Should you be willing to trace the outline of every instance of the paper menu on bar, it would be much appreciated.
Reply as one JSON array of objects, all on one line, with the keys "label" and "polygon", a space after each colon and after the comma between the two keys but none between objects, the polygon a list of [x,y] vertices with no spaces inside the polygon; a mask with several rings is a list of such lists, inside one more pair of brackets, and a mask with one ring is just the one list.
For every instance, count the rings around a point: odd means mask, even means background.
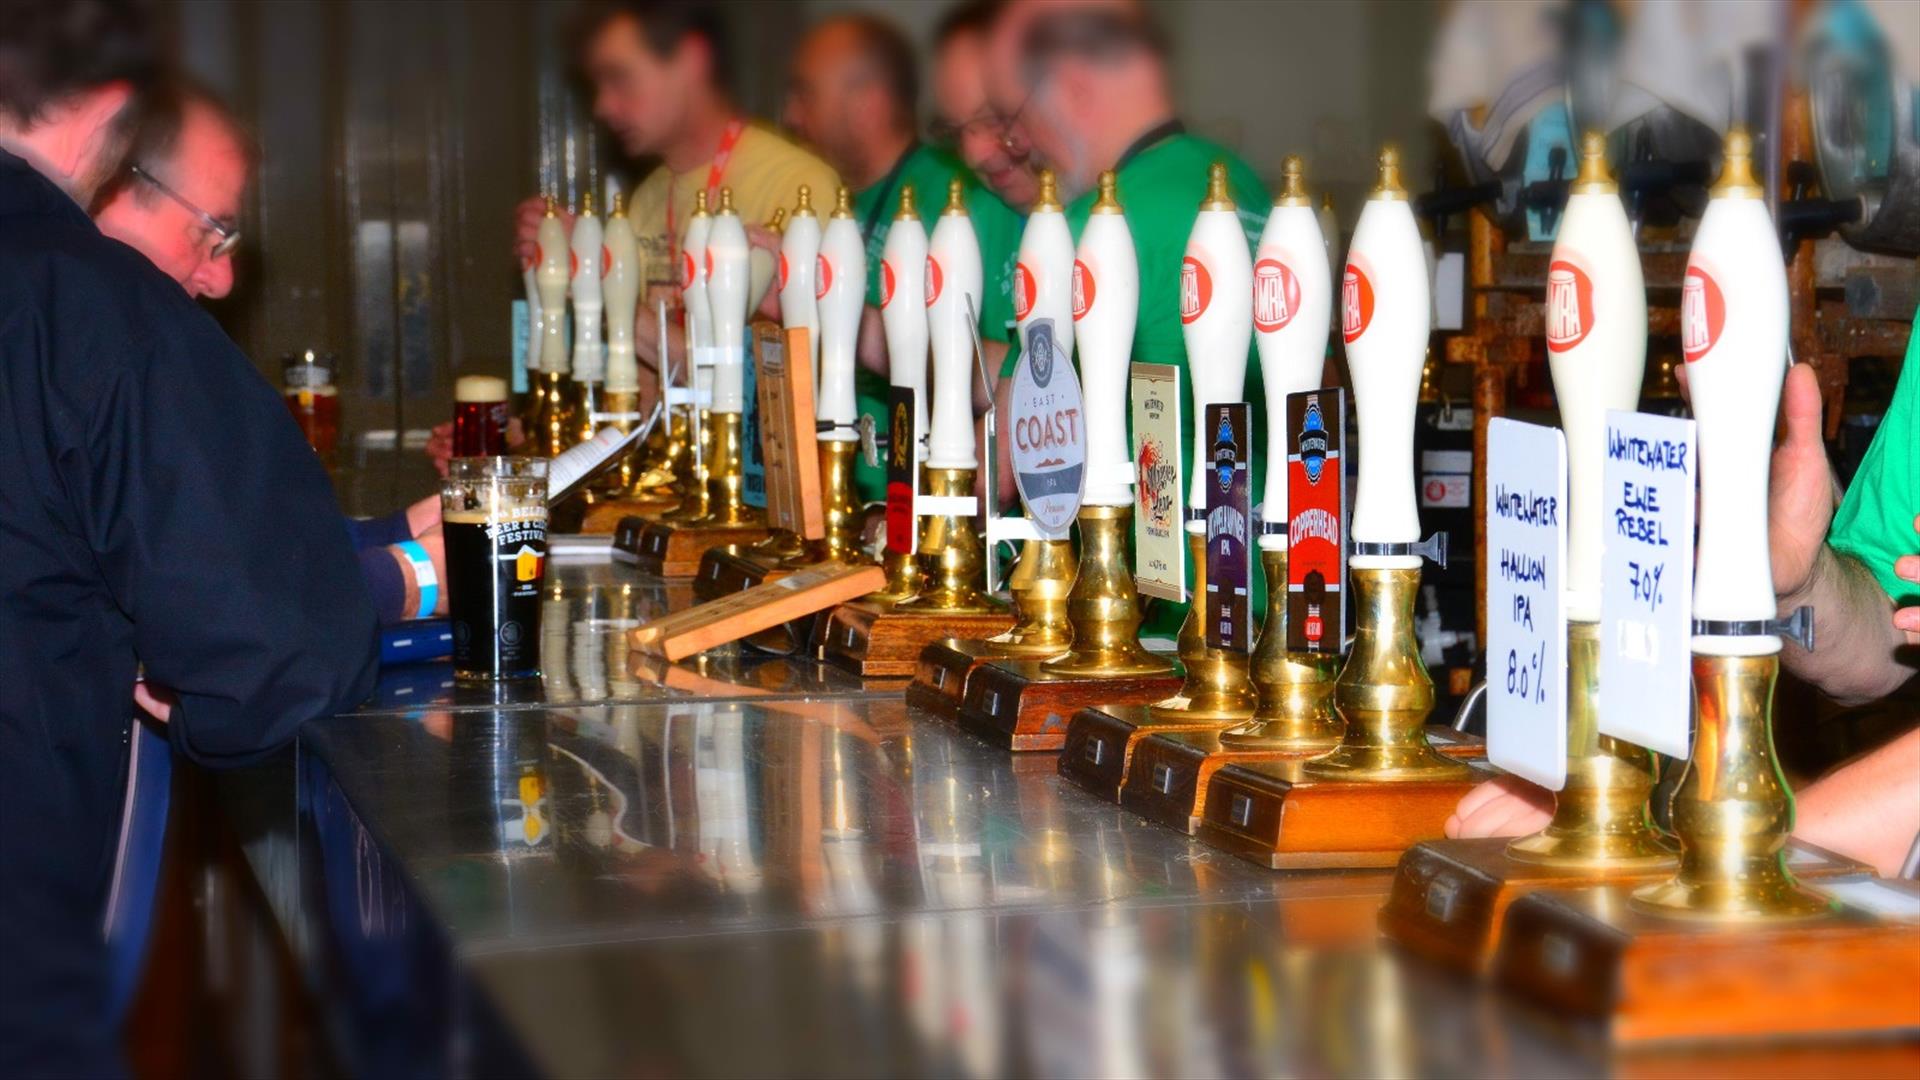
[{"label": "paper menu on bar", "polygon": [[1495,417],[1488,428],[1486,518],[1488,760],[1496,766],[1549,789],[1558,790],[1565,784],[1567,752],[1566,650],[1567,628],[1565,601],[1567,466],[1565,440],[1559,429]]},{"label": "paper menu on bar", "polygon": [[1612,409],[1606,416],[1606,458],[1602,469],[1606,527],[1601,564],[1600,732],[1664,754],[1684,758],[1690,751],[1691,689],[1691,596],[1694,562],[1697,462],[1695,421]]}]

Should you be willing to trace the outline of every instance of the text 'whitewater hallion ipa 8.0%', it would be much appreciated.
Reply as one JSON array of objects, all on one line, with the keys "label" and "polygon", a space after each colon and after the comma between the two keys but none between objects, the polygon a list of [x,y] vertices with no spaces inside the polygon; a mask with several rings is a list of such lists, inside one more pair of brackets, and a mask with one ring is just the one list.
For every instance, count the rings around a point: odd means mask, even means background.
[{"label": "text 'whitewater hallion ipa 8.0%'", "polygon": [[461,680],[482,681],[534,678],[540,675],[540,623],[548,525],[546,460],[519,458],[456,459],[443,489],[443,526],[455,673]]}]

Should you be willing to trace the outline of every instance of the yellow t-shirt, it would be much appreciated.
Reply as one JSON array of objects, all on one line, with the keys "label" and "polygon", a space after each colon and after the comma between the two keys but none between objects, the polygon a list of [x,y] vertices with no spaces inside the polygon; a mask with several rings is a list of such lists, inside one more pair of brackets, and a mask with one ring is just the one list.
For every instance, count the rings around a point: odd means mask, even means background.
[{"label": "yellow t-shirt", "polygon": [[[813,205],[822,216],[831,211],[839,180],[834,170],[811,153],[771,131],[750,122],[741,133],[717,185],[731,189],[736,212],[750,225],[766,225],[776,208],[793,209],[800,184],[811,185]],[[655,169],[637,187],[628,203],[628,216],[637,240],[643,266],[643,282],[679,284],[677,257],[680,238],[693,212],[696,192],[706,190],[713,163],[707,162],[674,175],[664,166]],[[668,194],[672,194],[672,225],[677,235],[669,235]]]}]

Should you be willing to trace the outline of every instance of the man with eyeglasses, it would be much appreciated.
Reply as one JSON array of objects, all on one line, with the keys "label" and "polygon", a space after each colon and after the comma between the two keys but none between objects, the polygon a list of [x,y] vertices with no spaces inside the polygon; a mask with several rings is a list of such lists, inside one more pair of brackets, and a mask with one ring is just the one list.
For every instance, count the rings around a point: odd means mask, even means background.
[{"label": "man with eyeglasses", "polygon": [[1012,208],[1029,208],[1038,196],[1038,177],[1027,153],[1012,149],[1001,117],[992,109],[987,95],[986,60],[989,34],[1003,4],[1002,0],[968,0],[949,10],[934,31],[932,92],[936,118],[929,131],[937,144],[952,147],[968,167]]},{"label": "man with eyeglasses", "polygon": [[[857,387],[858,410],[884,430],[888,417],[889,363],[879,310],[882,302],[882,258],[903,188],[912,185],[922,222],[931,233],[947,203],[949,181],[959,177],[966,185],[965,203],[981,248],[983,287],[978,320],[988,370],[997,370],[1007,350],[1012,309],[1012,280],[1024,218],[984,186],[949,150],[924,143],[917,136],[918,72],[911,44],[896,25],[871,15],[849,15],[826,20],[810,30],[795,50],[785,114],[787,125],[818,148],[854,192],[852,208],[866,244],[867,286],[859,346],[861,365]],[[863,501],[885,499],[885,469],[857,457],[854,484]],[[986,392],[976,386],[976,410],[986,408]]]},{"label": "man with eyeglasses", "polygon": [[[988,34],[987,87],[991,106],[1001,118],[1007,150],[1053,169],[1060,182],[1069,225],[1077,239],[1096,199],[1098,174],[1110,169],[1117,173],[1117,192],[1136,246],[1141,296],[1132,354],[1135,361],[1187,366],[1178,292],[1182,257],[1206,189],[1209,167],[1218,160],[1227,163],[1229,186],[1251,249],[1264,227],[1271,200],[1257,174],[1236,153],[1187,131],[1174,108],[1165,36],[1142,5],[1124,0],[1014,0],[1004,5]],[[1148,637],[1173,638],[1185,616],[1186,606],[1154,600],[1142,632]],[[1250,348],[1246,393],[1255,432],[1266,424],[1260,367]],[[1191,382],[1181,381],[1184,469],[1191,476]],[[1252,485],[1262,487],[1266,463],[1256,458]],[[1264,610],[1264,588],[1255,588],[1256,609]]]},{"label": "man with eyeglasses", "polygon": [[[154,92],[123,168],[95,199],[94,219],[102,233],[135,249],[195,298],[219,299],[235,286],[233,254],[241,237],[237,222],[256,163],[256,151],[238,122],[211,93],[183,81]],[[429,497],[398,513],[349,524],[365,578],[383,624],[426,616],[445,611],[444,590],[434,589],[423,610],[421,580],[445,581],[438,497]]]},{"label": "man with eyeglasses", "polygon": [[142,105],[161,68],[159,40],[145,5],[88,0],[9,0],[0,28],[0,389],[7,417],[0,445],[0,829],[0,1075],[118,1075],[107,944],[101,929],[111,890],[138,670],[172,692],[146,695],[165,712],[173,749],[205,765],[242,765],[284,747],[302,723],[350,707],[371,690],[376,668],[375,618],[345,536],[329,480],[275,393],[213,321],[147,260],[100,233],[85,208],[121,166]]}]

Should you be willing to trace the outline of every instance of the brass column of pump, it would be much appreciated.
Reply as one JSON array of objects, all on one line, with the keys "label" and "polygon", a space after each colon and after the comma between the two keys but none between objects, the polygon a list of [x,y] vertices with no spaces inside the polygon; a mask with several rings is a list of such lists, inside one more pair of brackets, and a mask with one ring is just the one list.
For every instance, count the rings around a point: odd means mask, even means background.
[{"label": "brass column of pump", "polygon": [[[745,503],[744,457],[745,453],[745,418],[743,412],[710,412],[711,455],[708,461],[708,511],[696,520],[703,525],[730,526],[750,524],[760,520],[759,512]],[[723,215],[734,213],[731,187],[722,187],[718,212]]]},{"label": "brass column of pump", "polygon": [[[1069,677],[1114,677],[1159,675],[1172,671],[1172,663],[1143,649],[1137,637],[1142,615],[1128,549],[1133,508],[1130,502],[1119,506],[1081,505],[1077,515],[1080,537],[1080,557],[1067,602],[1067,615],[1072,627],[1072,647],[1066,654],[1044,662],[1047,673]],[[1124,213],[1116,192],[1116,174],[1109,169],[1098,176],[1098,198],[1089,213],[1096,215],[1118,215]]]},{"label": "brass column of pump", "polygon": [[[859,551],[862,509],[854,494],[854,461],[859,445],[853,441],[820,439],[818,443],[825,536],[821,540],[810,541],[805,556],[788,559],[782,566],[793,568],[812,562],[831,560],[854,562],[870,561]],[[831,219],[852,219],[851,191],[843,185],[838,188]],[[799,190],[799,200],[794,213],[796,217],[812,213],[810,188],[803,184]]]},{"label": "brass column of pump", "polygon": [[[1267,614],[1251,659],[1250,674],[1258,701],[1252,720],[1221,733],[1221,744],[1234,749],[1266,748],[1296,750],[1329,749],[1339,741],[1342,727],[1331,703],[1338,666],[1338,656],[1325,653],[1295,653],[1288,651],[1288,548],[1261,548],[1260,556],[1268,588]],[[1312,203],[1305,184],[1303,159],[1291,154],[1282,161],[1282,189],[1273,202],[1275,207],[1310,207]],[[1269,416],[1268,423],[1284,423],[1284,418]]]},{"label": "brass column of pump", "polygon": [[[920,592],[926,580],[915,552],[898,552],[889,548],[884,553],[883,564],[887,573],[886,585],[871,597],[876,600],[898,603],[910,599]],[[895,221],[918,221],[919,215],[914,184],[906,183],[901,188]],[[912,455],[911,468],[915,475],[914,490],[919,490],[926,471],[918,459],[918,447],[906,447],[903,452]],[[901,428],[890,422],[889,454],[903,453],[902,448],[893,442]]]},{"label": "brass column of pump", "polygon": [[[898,610],[909,613],[934,614],[989,613],[1000,609],[984,592],[984,549],[971,514],[930,514],[922,521],[917,553],[924,582],[918,594],[899,605]],[[931,493],[937,497],[965,497],[974,495],[977,467],[928,467],[923,470]],[[942,216],[966,215],[963,182],[957,178],[949,184],[949,199]]]},{"label": "brass column of pump", "polygon": [[[1185,669],[1185,680],[1179,695],[1151,706],[1152,713],[1159,718],[1242,720],[1252,717],[1258,700],[1250,677],[1250,656],[1237,650],[1211,647],[1206,643],[1200,599],[1204,595],[1206,540],[1204,533],[1188,532],[1190,555],[1200,587],[1196,589],[1176,641],[1176,649]],[[1227,168],[1221,161],[1210,165],[1206,196],[1199,206],[1202,211],[1231,211],[1237,209],[1228,190]]]},{"label": "brass column of pump", "polygon": [[[1417,560],[1412,567],[1353,566],[1350,571],[1356,611],[1356,638],[1336,683],[1334,701],[1344,726],[1341,741],[1331,752],[1302,766],[1309,775],[1322,779],[1383,781],[1458,780],[1468,776],[1468,768],[1435,752],[1425,736],[1424,725],[1434,705],[1433,683],[1423,663],[1414,633],[1414,608],[1421,572]],[[1399,155],[1390,145],[1380,152],[1378,182],[1368,198],[1375,201],[1404,201],[1408,197],[1399,180]]]},{"label": "brass column of pump", "polygon": [[[689,522],[704,517],[708,512],[710,496],[708,482],[713,454],[713,428],[711,411],[707,406],[696,404],[688,407],[690,418],[697,418],[698,435],[689,439],[691,452],[685,456],[683,469],[678,479],[678,487],[684,493],[681,505],[660,515],[662,521]],[[710,216],[705,190],[696,190],[693,218],[698,219]],[[694,356],[688,355],[683,361],[690,387],[698,384]]]},{"label": "brass column of pump", "polygon": [[[1016,655],[1057,656],[1067,650],[1074,640],[1074,631],[1067,609],[1075,578],[1075,562],[1070,537],[1054,539],[1031,538],[1023,542],[1020,556],[1007,585],[1016,622],[1008,632],[989,640],[1000,651]],[[1039,193],[1032,212],[1061,211],[1056,179],[1052,170],[1044,169],[1039,175]]]},{"label": "brass column of pump", "polygon": [[[1680,843],[1679,868],[1671,880],[1637,889],[1630,900],[1633,907],[1663,915],[1728,920],[1780,920],[1813,917],[1829,910],[1826,901],[1800,888],[1781,855],[1793,823],[1794,802],[1775,755],[1772,737],[1772,712],[1780,655],[1719,655],[1696,652],[1692,659],[1695,722],[1691,756],[1672,802],[1672,828]],[[1760,199],[1765,192],[1752,170],[1752,140],[1744,128],[1735,127],[1725,138],[1723,171],[1711,190],[1715,198]]]},{"label": "brass column of pump", "polygon": [[[1599,733],[1599,623],[1571,621],[1568,627],[1567,691],[1567,741],[1569,756],[1565,784],[1557,794],[1554,818],[1543,831],[1511,841],[1506,852],[1516,861],[1564,867],[1645,868],[1675,862],[1675,853],[1652,823],[1648,802],[1655,780],[1656,760],[1651,751]],[[1616,194],[1618,189],[1608,167],[1605,135],[1590,131],[1583,136],[1581,166],[1571,191],[1582,194]]]}]

